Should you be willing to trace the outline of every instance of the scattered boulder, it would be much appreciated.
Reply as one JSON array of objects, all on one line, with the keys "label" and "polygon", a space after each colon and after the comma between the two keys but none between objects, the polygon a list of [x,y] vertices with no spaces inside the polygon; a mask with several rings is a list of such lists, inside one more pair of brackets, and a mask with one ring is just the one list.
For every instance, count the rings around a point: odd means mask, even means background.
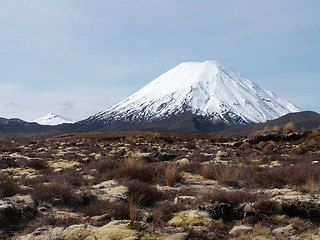
[{"label": "scattered boulder", "polygon": [[187,233],[178,233],[174,234],[164,239],[165,240],[183,240],[187,239],[188,235]]},{"label": "scattered boulder", "polygon": [[126,200],[127,198],[127,196],[128,188],[119,184],[117,181],[113,180],[109,180],[92,186],[92,191],[93,191],[95,195],[97,195],[99,199],[104,200],[115,201],[122,200]]},{"label": "scattered boulder", "polygon": [[228,157],[229,156],[228,152],[225,152],[220,150],[216,153],[216,157]]},{"label": "scattered boulder", "polygon": [[158,161],[169,161],[174,159],[178,156],[176,154],[172,154],[164,151],[162,150],[160,150],[155,156],[156,159],[157,157]]},{"label": "scattered boulder", "polygon": [[186,206],[191,206],[191,205],[196,199],[196,197],[192,196],[179,196],[174,199],[174,203],[175,205]]},{"label": "scattered boulder", "polygon": [[101,227],[95,227],[86,224],[72,225],[66,228],[59,227],[51,228],[44,227],[36,229],[33,233],[17,238],[20,240],[29,240],[52,239],[60,239],[71,240],[78,239],[95,240],[93,239],[106,240],[112,239],[117,240],[129,240],[137,239],[139,233],[135,230],[131,230],[129,227],[128,221],[113,221]]},{"label": "scattered boulder", "polygon": [[113,221],[102,227],[96,229],[94,233],[94,239],[108,240],[111,239],[118,240],[122,239],[127,240],[131,240],[138,239],[138,235],[139,233],[135,230],[131,230],[126,222],[122,221]]},{"label": "scattered boulder", "polygon": [[281,234],[289,235],[293,233],[294,231],[294,230],[293,226],[290,224],[284,227],[280,227],[273,230],[272,233],[276,235],[283,235]]},{"label": "scattered boulder", "polygon": [[186,158],[183,158],[176,161],[177,164],[181,164],[181,165],[190,163],[190,160]]},{"label": "scattered boulder", "polygon": [[253,230],[253,227],[244,225],[239,225],[241,226],[236,226],[231,229],[229,233],[230,235],[235,236],[240,236],[240,235],[248,232]]},{"label": "scattered boulder", "polygon": [[218,220],[218,219],[222,219],[226,221],[237,220],[242,219],[243,217],[243,212],[244,211],[236,209],[232,204],[229,203],[217,202],[212,205],[208,206],[207,205],[204,209],[210,214],[211,218]]},{"label": "scattered boulder", "polygon": [[202,225],[207,226],[212,224],[214,222],[213,221],[208,213],[204,211],[194,210],[188,210],[190,211],[185,211],[177,213],[174,216],[168,223],[169,225],[176,226],[185,226]]}]

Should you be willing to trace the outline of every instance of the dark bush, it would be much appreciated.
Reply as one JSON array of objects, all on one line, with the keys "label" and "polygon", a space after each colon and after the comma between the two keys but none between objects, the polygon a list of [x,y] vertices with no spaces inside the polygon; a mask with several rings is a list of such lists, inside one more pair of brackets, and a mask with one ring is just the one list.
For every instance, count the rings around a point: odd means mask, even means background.
[{"label": "dark bush", "polygon": [[97,201],[93,201],[88,205],[80,208],[76,210],[80,212],[81,212],[86,216],[97,216],[102,215],[108,212],[107,211],[109,208],[110,210],[110,205],[109,201],[99,200],[95,200]]},{"label": "dark bush", "polygon": [[178,169],[179,173],[180,172],[182,171],[191,173],[196,174],[201,174],[201,172],[202,168],[203,168],[201,163],[199,162],[191,162],[189,163],[180,165]]},{"label": "dark bush", "polygon": [[156,187],[146,183],[137,181],[138,180],[132,180],[130,181],[126,181],[122,183],[127,187],[128,187],[128,197],[132,199],[133,199],[134,202],[139,203],[137,204],[141,206],[148,207],[153,206],[156,202],[162,199],[162,193],[158,191]]},{"label": "dark bush", "polygon": [[155,174],[156,176],[154,165],[148,164],[145,165],[137,166],[123,167],[114,172],[114,177],[118,179],[136,180],[142,182],[149,183],[153,183],[155,179]]},{"label": "dark bush", "polygon": [[84,186],[88,184],[88,180],[84,178],[81,174],[82,173],[77,172],[76,170],[70,169],[71,170],[67,170],[56,176],[62,179],[66,182],[73,186],[77,187]]},{"label": "dark bush", "polygon": [[16,159],[8,156],[3,156],[1,157],[0,158],[0,169],[4,169],[13,167],[17,167],[19,166],[17,162],[16,163]]},{"label": "dark bush", "polygon": [[166,200],[164,201],[159,202],[154,206],[153,211],[153,218],[158,221],[165,223],[166,223],[172,218],[174,213],[188,209],[184,206],[175,204],[171,201]]},{"label": "dark bush", "polygon": [[21,190],[19,186],[17,185],[16,181],[7,175],[2,173],[0,173],[0,197],[8,197],[13,196],[21,192]]},{"label": "dark bush", "polygon": [[286,165],[277,167],[269,168],[264,168],[259,171],[252,173],[248,168],[244,168],[239,178],[246,187],[253,187],[276,188],[282,188],[289,184],[298,186],[306,183],[308,177],[315,177],[317,180],[320,173],[320,167],[305,163],[303,164],[298,164],[294,166]]},{"label": "dark bush", "polygon": [[69,227],[69,226],[82,223],[82,222],[81,218],[77,217],[70,217],[72,216],[65,217],[51,216],[47,216],[41,220],[41,225],[39,226],[48,225],[55,227]]},{"label": "dark bush", "polygon": [[250,202],[254,202],[262,198],[266,198],[266,196],[262,195],[254,194],[246,192],[242,190],[235,190],[231,191],[223,190],[213,190],[203,195],[203,201],[206,202],[219,202],[228,203],[233,205],[237,205],[241,203]]},{"label": "dark bush", "polygon": [[48,167],[47,162],[45,160],[39,159],[32,159],[26,162],[26,167],[28,167],[32,168],[36,170],[44,169]]},{"label": "dark bush", "polygon": [[51,203],[55,205],[74,206],[75,202],[75,198],[72,186],[67,182],[62,180],[63,181],[57,181],[48,183],[44,183],[39,185],[35,187],[31,194],[32,194],[34,200],[38,202],[47,202]]},{"label": "dark bush", "polygon": [[109,205],[108,213],[112,219],[116,219],[118,220],[125,219],[129,219],[129,205],[125,202],[121,201],[119,202],[110,202]]},{"label": "dark bush", "polygon": [[120,162],[114,159],[110,158],[111,159],[107,158],[106,159],[98,160],[96,160],[90,163],[88,166],[89,169],[96,169],[101,173],[110,172],[108,171],[116,169],[120,167]]}]

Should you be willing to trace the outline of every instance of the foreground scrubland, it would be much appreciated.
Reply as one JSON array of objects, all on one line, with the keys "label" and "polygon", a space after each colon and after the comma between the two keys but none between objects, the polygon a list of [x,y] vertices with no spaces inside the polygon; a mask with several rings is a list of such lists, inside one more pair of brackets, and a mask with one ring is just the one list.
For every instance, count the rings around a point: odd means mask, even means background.
[{"label": "foreground scrubland", "polygon": [[319,239],[320,207],[320,130],[305,132],[296,132],[287,128],[286,134],[275,130],[267,130],[249,137],[233,138],[211,135],[156,133],[80,133],[39,140],[20,140],[0,139],[0,239],[173,239]]}]

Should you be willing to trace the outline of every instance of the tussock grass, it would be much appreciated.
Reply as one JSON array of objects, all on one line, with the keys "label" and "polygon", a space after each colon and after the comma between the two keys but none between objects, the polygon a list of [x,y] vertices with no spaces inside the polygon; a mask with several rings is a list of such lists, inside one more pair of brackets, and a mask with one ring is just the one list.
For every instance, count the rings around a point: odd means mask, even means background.
[{"label": "tussock grass", "polygon": [[283,131],[285,131],[283,132],[287,134],[292,133],[295,131],[295,126],[293,122],[290,122],[285,125]]},{"label": "tussock grass", "polygon": [[177,167],[174,165],[168,165],[165,170],[165,178],[166,184],[170,187],[171,187],[175,184],[176,180],[177,172]]}]

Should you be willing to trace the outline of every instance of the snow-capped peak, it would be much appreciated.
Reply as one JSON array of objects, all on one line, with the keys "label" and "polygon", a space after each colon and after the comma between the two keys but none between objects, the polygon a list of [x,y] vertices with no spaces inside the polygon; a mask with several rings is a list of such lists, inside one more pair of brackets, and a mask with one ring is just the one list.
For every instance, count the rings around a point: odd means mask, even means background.
[{"label": "snow-capped peak", "polygon": [[65,123],[74,123],[75,121],[67,119],[55,114],[50,113],[46,115],[33,121],[41,125],[57,125]]},{"label": "snow-capped peak", "polygon": [[160,76],[124,100],[108,109],[93,116],[93,118],[104,119],[110,121],[118,120],[127,121],[139,121],[139,119],[149,120],[163,118],[182,113],[190,113],[210,117],[212,122],[221,120],[227,123],[233,122],[237,124],[258,123],[277,118],[288,113],[300,111],[301,110],[291,103],[278,97],[270,91],[262,89],[254,83],[239,74],[227,66],[216,61],[207,61],[205,62],[188,62],[182,63]]}]

